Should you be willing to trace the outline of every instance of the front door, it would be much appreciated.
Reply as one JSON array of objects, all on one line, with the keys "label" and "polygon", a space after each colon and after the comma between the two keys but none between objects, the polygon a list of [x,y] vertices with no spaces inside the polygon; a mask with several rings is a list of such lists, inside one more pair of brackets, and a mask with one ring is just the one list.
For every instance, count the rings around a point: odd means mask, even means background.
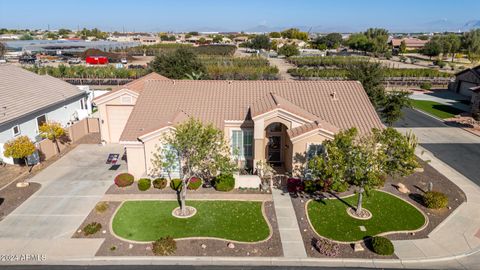
[{"label": "front door", "polygon": [[282,136],[278,135],[270,135],[268,139],[267,158],[268,162],[275,167],[281,167],[283,163],[283,154],[281,150],[282,150]]}]

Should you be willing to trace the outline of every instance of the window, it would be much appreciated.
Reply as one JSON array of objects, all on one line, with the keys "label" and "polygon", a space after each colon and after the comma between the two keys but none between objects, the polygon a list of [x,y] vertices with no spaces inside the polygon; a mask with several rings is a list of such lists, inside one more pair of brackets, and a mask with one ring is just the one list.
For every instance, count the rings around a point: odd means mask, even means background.
[{"label": "window", "polygon": [[85,99],[83,98],[81,99],[80,100],[81,109],[87,109],[86,102],[85,104]]},{"label": "window", "polygon": [[[232,154],[235,153],[235,156],[239,158],[241,160],[247,159],[251,159],[253,156],[253,130],[232,130],[232,136],[231,140]],[[232,152],[235,151],[237,152]]]},{"label": "window", "polygon": [[46,119],[46,115],[42,115],[42,116],[37,117],[37,125],[38,131],[39,129],[43,124],[47,122]]},{"label": "window", "polygon": [[13,135],[14,137],[19,135],[21,134],[20,129],[18,125],[17,125],[12,128],[13,132]]},{"label": "window", "polygon": [[316,156],[323,154],[324,150],[324,148],[322,144],[310,144],[308,145],[307,154],[307,160],[309,160],[315,157]]},{"label": "window", "polygon": [[121,103],[124,104],[132,104],[132,97],[130,96],[122,96],[121,99]]}]

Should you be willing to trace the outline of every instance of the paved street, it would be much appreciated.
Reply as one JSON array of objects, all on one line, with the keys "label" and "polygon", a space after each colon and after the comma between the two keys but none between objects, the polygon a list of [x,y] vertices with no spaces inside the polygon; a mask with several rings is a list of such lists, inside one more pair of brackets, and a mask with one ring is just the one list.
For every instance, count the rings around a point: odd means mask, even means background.
[{"label": "paved street", "polygon": [[[80,225],[111,184],[115,175],[127,168],[124,164],[116,170],[109,170],[110,166],[104,163],[109,153],[123,153],[123,148],[118,145],[101,146],[84,144],[79,146],[35,176],[30,181],[42,184],[41,189],[3,220],[0,224],[0,254],[55,254],[60,250],[64,250],[65,254],[76,253],[80,255],[85,250],[88,254],[96,252],[95,247],[102,242],[97,239],[71,239],[71,235]],[[89,249],[82,250],[82,244]]]},{"label": "paved street", "polygon": [[343,267],[309,267],[299,266],[295,267],[289,266],[193,266],[167,265],[163,266],[155,265],[114,265],[110,266],[106,265],[102,266],[58,266],[53,265],[53,266],[46,265],[44,266],[5,266],[1,269],[10,270],[74,270],[143,270],[206,270],[221,270],[225,269],[234,270],[298,270],[330,270],[328,269],[337,270],[349,270],[362,269],[366,270],[375,268],[359,268],[351,267],[347,268]]},{"label": "paved street", "polygon": [[404,119],[396,123],[395,127],[404,132],[411,130],[417,135],[420,145],[432,153],[444,162],[480,186],[480,137],[461,129],[447,126],[442,122],[415,110],[411,109],[406,109]]}]

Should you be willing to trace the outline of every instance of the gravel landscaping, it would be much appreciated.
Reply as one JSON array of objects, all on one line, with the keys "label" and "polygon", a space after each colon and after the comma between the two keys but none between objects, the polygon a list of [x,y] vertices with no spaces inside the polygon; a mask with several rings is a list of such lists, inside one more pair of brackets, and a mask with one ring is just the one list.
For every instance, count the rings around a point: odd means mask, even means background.
[{"label": "gravel landscaping", "polygon": [[[283,256],[283,253],[273,203],[272,201],[265,201],[264,206],[265,216],[270,224],[272,231],[272,235],[267,241],[255,243],[241,243],[233,242],[233,248],[227,247],[231,241],[214,239],[194,239],[176,240],[177,244],[177,249],[173,256],[266,256],[268,257]],[[108,202],[109,207],[104,213],[98,213],[94,208],[90,213],[78,230],[80,230],[93,221],[102,224],[102,229],[93,235],[85,236],[82,231],[75,232],[73,238],[105,238],[105,240],[97,252],[95,256],[154,256],[152,252],[150,243],[140,244],[121,240],[111,234],[109,224],[114,213],[121,204],[121,202]],[[187,204],[192,201],[187,200]]]},{"label": "gravel landscaping", "polygon": [[[465,194],[453,183],[430,166],[426,162],[419,160],[419,163],[424,167],[424,172],[417,172],[407,177],[395,179],[388,178],[383,189],[411,203],[425,213],[429,220],[428,225],[421,231],[413,233],[398,233],[390,234],[386,237],[392,240],[419,239],[424,238],[456,209],[461,204],[466,201]],[[303,194],[291,194],[292,202],[297,215],[297,219],[307,253],[311,257],[326,257],[318,252],[312,245],[315,240],[319,238],[317,234],[312,229],[306,217],[305,209],[305,205],[310,199],[325,196],[331,197],[331,194],[320,194],[313,195]],[[444,193],[448,196],[449,200],[448,208],[437,210],[425,208],[420,199],[424,191],[428,190],[429,181],[433,182],[433,190],[440,191]],[[352,244],[340,244],[340,248],[339,257],[348,258],[396,258],[395,255],[389,256],[381,256],[374,253],[368,248],[369,242],[363,252],[354,252]],[[396,187],[399,182],[404,184],[410,190],[410,194],[404,194],[399,192]],[[342,197],[352,194],[352,190],[351,191],[335,195]]]},{"label": "gravel landscaping", "polygon": [[21,182],[17,180],[0,190],[0,221],[9,214],[13,211],[37,191],[39,190],[41,186],[39,183],[29,182],[29,186],[21,188],[16,187],[16,183]]}]

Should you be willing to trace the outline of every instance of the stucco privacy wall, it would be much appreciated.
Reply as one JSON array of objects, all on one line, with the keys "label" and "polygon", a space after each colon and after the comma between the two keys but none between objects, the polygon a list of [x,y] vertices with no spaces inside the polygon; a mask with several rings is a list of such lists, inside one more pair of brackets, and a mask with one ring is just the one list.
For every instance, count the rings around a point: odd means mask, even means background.
[{"label": "stucco privacy wall", "polygon": [[100,120],[101,139],[107,142],[111,142],[110,136],[110,132],[108,122],[108,117],[107,106],[120,106],[118,107],[124,106],[125,110],[131,110],[136,103],[138,95],[132,93],[132,92],[120,90],[118,94],[110,94],[113,96],[106,96],[106,101],[100,100],[96,102],[99,114]]}]

